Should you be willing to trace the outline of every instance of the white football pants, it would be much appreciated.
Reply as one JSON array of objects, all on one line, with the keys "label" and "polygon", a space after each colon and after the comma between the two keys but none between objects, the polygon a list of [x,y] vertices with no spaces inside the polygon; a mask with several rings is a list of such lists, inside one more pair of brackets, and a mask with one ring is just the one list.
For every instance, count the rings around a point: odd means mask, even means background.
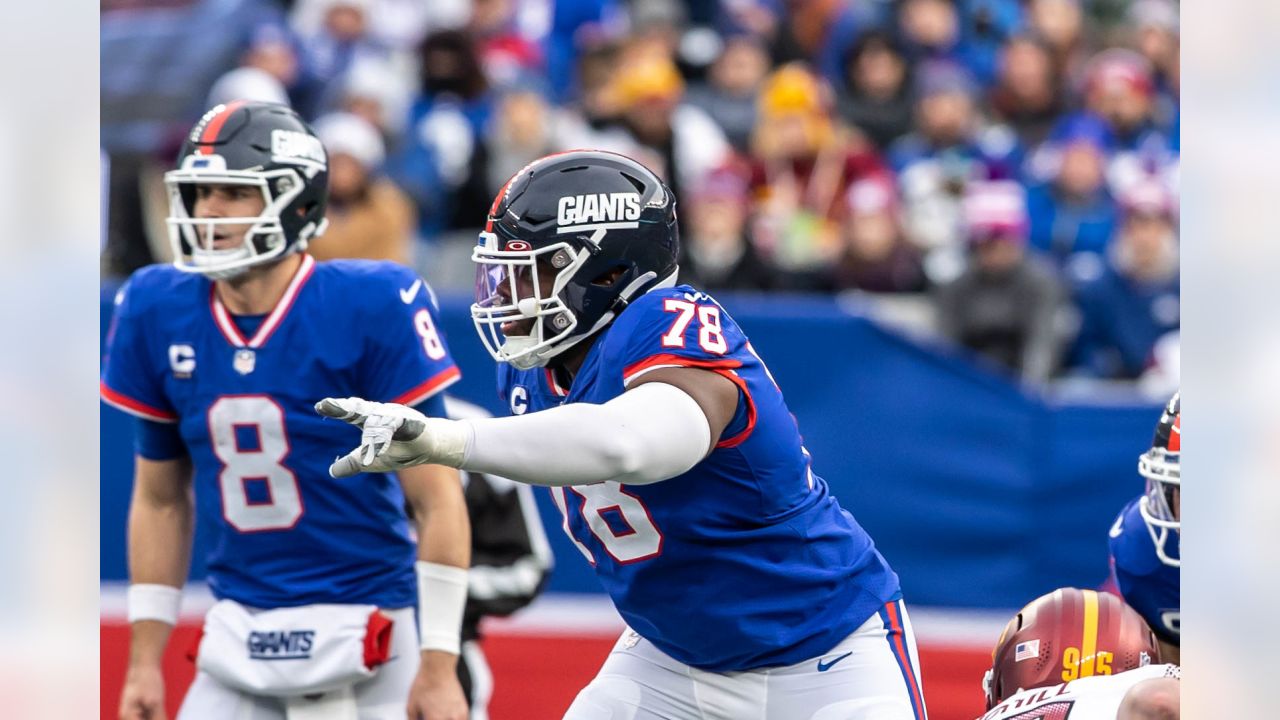
[{"label": "white football pants", "polygon": [[828,652],[795,665],[740,672],[718,673],[698,670],[673,659],[629,629],[623,633],[594,680],[580,692],[563,719],[568,720],[926,720],[914,636],[902,601],[891,602]]},{"label": "white football pants", "polygon": [[[394,621],[389,660],[379,667],[375,675],[354,685],[358,720],[405,720],[409,691],[418,669],[420,657],[414,607],[383,611]],[[183,701],[176,720],[286,720],[284,699],[250,695],[226,686],[203,672],[199,672]]]}]

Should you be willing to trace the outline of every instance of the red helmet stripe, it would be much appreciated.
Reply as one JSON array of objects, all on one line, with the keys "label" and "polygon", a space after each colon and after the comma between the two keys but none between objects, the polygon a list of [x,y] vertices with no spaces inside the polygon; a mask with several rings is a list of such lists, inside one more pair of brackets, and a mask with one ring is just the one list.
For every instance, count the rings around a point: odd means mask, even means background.
[{"label": "red helmet stripe", "polygon": [[1180,414],[1175,419],[1170,431],[1170,435],[1167,450],[1170,452],[1180,452]]},{"label": "red helmet stripe", "polygon": [[198,144],[202,146],[198,149],[198,154],[208,154],[205,146],[214,143],[226,120],[237,110],[246,103],[242,100],[237,100],[226,104],[223,110],[209,120],[201,134]]},{"label": "red helmet stripe", "polygon": [[510,184],[518,177],[538,165],[556,157],[577,152],[582,152],[585,150],[574,149],[549,154],[530,163],[520,170],[511,176],[496,194],[489,210],[484,232],[493,232],[493,217],[497,210]]}]

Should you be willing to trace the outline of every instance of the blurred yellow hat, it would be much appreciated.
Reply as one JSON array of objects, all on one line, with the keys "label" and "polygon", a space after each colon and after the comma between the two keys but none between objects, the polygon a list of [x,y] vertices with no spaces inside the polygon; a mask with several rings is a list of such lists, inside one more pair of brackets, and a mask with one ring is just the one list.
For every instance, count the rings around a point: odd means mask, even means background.
[{"label": "blurred yellow hat", "polygon": [[626,108],[646,99],[670,99],[678,96],[683,92],[684,83],[675,65],[669,58],[653,55],[647,55],[632,62],[622,62],[616,74],[613,90],[615,99],[621,107]]},{"label": "blurred yellow hat", "polygon": [[792,63],[780,68],[766,78],[759,98],[759,110],[763,115],[772,116],[789,113],[818,114],[826,114],[828,106],[826,88],[818,78],[800,64]]}]

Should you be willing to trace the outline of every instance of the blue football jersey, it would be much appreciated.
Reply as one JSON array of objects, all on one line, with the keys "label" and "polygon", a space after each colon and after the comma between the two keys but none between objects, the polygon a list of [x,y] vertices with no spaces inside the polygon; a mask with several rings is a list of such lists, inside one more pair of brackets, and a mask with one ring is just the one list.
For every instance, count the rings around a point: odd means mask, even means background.
[{"label": "blue football jersey", "polygon": [[[1175,645],[1180,642],[1180,569],[1164,564],[1157,555],[1154,543],[1140,513],[1138,497],[1126,505],[1111,528],[1109,541],[1112,564],[1119,590],[1126,603],[1138,611],[1160,638]],[[1175,535],[1166,545],[1166,551],[1171,557],[1178,558],[1178,546]]]},{"label": "blue football jersey", "polygon": [[361,261],[316,262],[306,256],[276,309],[246,333],[217,298],[210,280],[160,264],[137,271],[117,296],[101,386],[103,400],[137,416],[175,424],[192,460],[197,521],[210,540],[207,561],[209,584],[215,596],[265,608],[321,603],[370,603],[385,607],[412,606],[416,598],[414,531],[405,513],[403,493],[394,475],[378,474],[338,480],[329,477],[328,463],[359,443],[359,429],[317,415],[312,405],[326,396],[354,396],[416,405],[461,377],[438,330],[434,295],[414,272],[392,263]]},{"label": "blue football jersey", "polygon": [[559,387],[552,372],[542,368],[524,371],[500,365],[499,389],[515,415],[572,402],[604,403],[622,394],[626,385],[651,369],[676,366],[706,369],[726,377],[740,389],[738,411],[711,454],[683,475],[648,485],[624,485],[614,482],[550,489],[564,518],[564,530],[595,571],[628,625],[674,659],[698,668],[723,672],[796,663],[825,653],[899,594],[898,578],[851,515],[839,506],[824,480],[813,473],[795,421],[778,387],[738,326],[714,299],[687,286],[652,291],[631,303],[594,343],[569,388]]}]

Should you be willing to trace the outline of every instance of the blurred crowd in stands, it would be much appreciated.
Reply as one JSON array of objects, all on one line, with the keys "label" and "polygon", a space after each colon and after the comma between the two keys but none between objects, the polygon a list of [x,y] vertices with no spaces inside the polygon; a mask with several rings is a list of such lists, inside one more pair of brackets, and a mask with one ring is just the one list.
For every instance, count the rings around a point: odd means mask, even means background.
[{"label": "blurred crowd in stands", "polygon": [[678,197],[683,243],[682,279],[706,290],[864,294],[927,304],[929,328],[1031,381],[1068,376],[1176,383],[1178,328],[1179,9],[1176,0],[264,0],[102,0],[102,138],[108,211],[103,250],[104,275],[120,277],[147,263],[167,260],[160,175],[175,155],[185,131],[209,106],[239,98],[289,103],[311,121],[331,155],[331,228],[309,248],[318,258],[369,257],[415,264],[439,289],[462,289],[472,282],[465,260],[493,196],[515,170],[550,151],[591,147],[629,154],[663,176]]}]

